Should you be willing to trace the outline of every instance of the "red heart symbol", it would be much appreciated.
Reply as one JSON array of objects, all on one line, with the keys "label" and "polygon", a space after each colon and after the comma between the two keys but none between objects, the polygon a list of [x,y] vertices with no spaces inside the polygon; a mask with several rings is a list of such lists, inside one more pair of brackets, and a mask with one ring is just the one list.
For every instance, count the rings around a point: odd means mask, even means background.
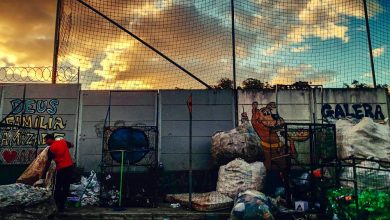
[{"label": "red heart symbol", "polygon": [[3,151],[2,155],[4,159],[7,163],[10,163],[15,160],[17,156],[17,152],[16,151],[12,151],[6,150],[4,151]]}]

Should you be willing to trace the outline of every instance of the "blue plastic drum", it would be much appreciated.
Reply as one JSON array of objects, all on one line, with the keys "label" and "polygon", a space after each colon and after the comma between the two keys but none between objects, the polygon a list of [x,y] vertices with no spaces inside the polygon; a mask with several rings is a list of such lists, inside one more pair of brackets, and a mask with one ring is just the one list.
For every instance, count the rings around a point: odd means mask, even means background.
[{"label": "blue plastic drum", "polygon": [[121,152],[115,152],[115,150],[125,150],[124,157],[124,163],[134,164],[138,162],[144,158],[149,151],[149,142],[147,137],[144,131],[128,127],[123,127],[117,129],[113,131],[109,138],[108,143],[108,149],[110,152],[111,156],[116,162],[121,163]]}]

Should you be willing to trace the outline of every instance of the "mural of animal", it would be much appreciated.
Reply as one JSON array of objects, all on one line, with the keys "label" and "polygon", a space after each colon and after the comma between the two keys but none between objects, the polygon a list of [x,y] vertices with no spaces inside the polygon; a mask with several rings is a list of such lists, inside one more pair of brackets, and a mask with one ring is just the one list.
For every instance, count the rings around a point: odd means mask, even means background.
[{"label": "mural of animal", "polygon": [[[283,155],[282,148],[285,145],[281,138],[278,134],[278,128],[281,128],[285,123],[283,118],[279,116],[276,112],[276,102],[271,102],[262,108],[258,109],[258,102],[252,102],[252,115],[251,122],[254,129],[260,138],[261,140],[261,145],[263,148],[265,155],[265,159],[264,163],[267,169],[271,169],[271,151],[272,153],[272,158],[277,157]],[[272,167],[272,169],[281,169],[284,167],[283,158],[282,161],[278,161],[279,167],[276,168]]]},{"label": "mural of animal", "polygon": [[274,113],[276,110],[276,106],[275,102],[271,102],[264,107],[258,110],[258,103],[253,101],[252,106],[252,115],[251,122],[256,132],[261,139],[263,148],[268,148],[272,147],[273,148],[282,147],[283,143],[280,138],[277,132],[277,128],[281,127],[285,123],[283,118],[276,113]]}]

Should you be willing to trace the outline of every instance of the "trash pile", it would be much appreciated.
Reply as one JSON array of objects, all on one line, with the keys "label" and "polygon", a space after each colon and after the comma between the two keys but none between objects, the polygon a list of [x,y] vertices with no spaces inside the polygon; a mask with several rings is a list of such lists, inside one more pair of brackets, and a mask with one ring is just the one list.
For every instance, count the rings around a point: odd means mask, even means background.
[{"label": "trash pile", "polygon": [[[216,191],[204,193],[192,193],[192,208],[198,211],[209,211],[223,209],[230,209],[234,206],[231,215],[231,219],[244,219],[243,217],[251,219],[273,219],[271,208],[277,210],[276,205],[271,205],[271,201],[277,202],[273,199],[264,195],[260,191],[264,189],[267,170],[263,163],[264,157],[263,149],[260,145],[260,139],[249,122],[246,121],[236,128],[226,132],[219,132],[213,135],[212,140],[212,147],[211,151],[215,164],[221,165],[219,169]],[[176,203],[185,206],[189,206],[189,196],[186,192],[185,194],[169,194],[166,198],[167,201],[173,203],[172,206],[177,207]]]},{"label": "trash pile", "polygon": [[390,219],[390,193],[385,191],[366,189],[359,192],[358,197],[358,209],[356,206],[356,202],[355,193],[353,188],[340,188],[328,192],[328,197],[335,214],[337,215],[337,219],[343,220],[356,219]]},{"label": "trash pile", "polygon": [[[357,184],[360,188],[367,189],[371,189],[388,190],[390,182],[390,168],[383,167],[378,163],[374,161],[363,161],[358,163],[356,167],[356,176]],[[342,172],[340,176],[341,179],[353,179],[354,174],[353,167],[345,167]],[[354,188],[354,181],[341,181],[341,185],[345,187],[349,187]],[[378,184],[383,184],[382,187]],[[366,159],[371,159],[370,157]]]},{"label": "trash pile", "polygon": [[[276,169],[272,166],[265,166],[266,151],[262,148],[260,139],[249,122],[245,120],[239,127],[226,132],[219,132],[213,135],[211,153],[215,164],[220,165],[216,190],[220,195],[224,195],[235,201],[231,214],[230,219],[274,219],[284,215],[291,216],[299,215],[304,216],[307,211],[322,212],[323,216],[330,216],[326,210],[328,198],[321,187],[329,187],[325,184],[333,184],[325,179],[335,181],[335,175],[341,173],[329,167],[315,167],[311,169],[297,167],[289,170],[287,179],[280,173],[280,169]],[[383,125],[376,123],[371,118],[364,118],[360,121],[352,120],[335,120],[338,158],[351,158],[351,156],[368,159],[375,158],[390,162],[390,131],[388,125]],[[390,184],[390,168],[379,163],[364,161],[359,166],[372,168],[370,172],[359,167],[356,171],[358,184],[366,189],[378,189],[378,182],[385,182]],[[171,202],[175,202],[188,207],[188,194],[180,194],[178,195],[168,195],[167,199]],[[216,192],[200,194],[195,193],[193,197],[193,209],[205,211],[213,209],[201,209],[194,207],[206,204],[204,200],[198,199]],[[345,167],[342,171],[340,178],[350,179],[354,172],[352,167]],[[220,207],[227,207],[227,203],[216,200],[213,206]],[[340,182],[345,187],[353,187],[353,182]],[[287,192],[286,185],[294,190],[289,192],[292,198],[286,198]],[[287,202],[281,198],[289,200],[290,209],[285,208]]]},{"label": "trash pile", "polygon": [[254,190],[246,190],[245,192],[239,193],[235,201],[234,206],[231,212],[230,216],[230,220],[252,219],[261,220],[270,220],[274,219],[271,210],[274,206],[270,198],[266,196],[262,193]]},{"label": "trash pile", "polygon": [[119,199],[119,191],[116,187],[114,180],[113,182],[113,177],[109,174],[108,174],[101,180],[100,185],[101,188],[100,193],[100,205],[102,205],[112,207],[116,205],[118,205]]},{"label": "trash pile", "polygon": [[111,189],[107,191],[102,191],[101,198],[102,199],[104,200],[104,202],[102,201],[100,202],[102,203],[109,206],[113,206],[117,204],[119,201],[119,191],[115,189]]},{"label": "trash pile", "polygon": [[0,219],[46,219],[57,211],[56,205],[52,196],[52,192],[55,169],[55,163],[52,162],[45,176],[44,169],[48,160],[48,147],[47,146],[27,168],[16,181],[18,183],[7,185],[0,185]]},{"label": "trash pile", "polygon": [[388,124],[383,125],[375,122],[370,118],[366,117],[356,124],[350,120],[338,120],[336,123],[336,127],[338,155],[340,159],[348,158],[352,156],[356,157],[365,158],[371,157],[376,158],[380,160],[386,161],[390,161],[390,129]]},{"label": "trash pile", "polygon": [[[89,177],[87,178],[83,176],[82,175],[80,183],[70,185],[70,194],[79,198],[79,203],[80,201],[81,206],[85,206],[89,205],[91,206],[95,205],[99,205],[100,185],[97,179],[96,173],[93,171],[91,171]],[[70,200],[74,200],[74,198],[69,198]]]},{"label": "trash pile", "polygon": [[[384,187],[389,187],[390,181],[390,168],[384,166],[388,166],[390,161],[390,128],[388,124],[382,124],[376,123],[370,118],[365,117],[361,121],[345,120],[340,120],[336,121],[338,157],[348,164],[353,161],[348,158],[354,158],[363,159],[363,161],[357,160],[357,164],[353,164],[356,168],[356,177],[359,188],[366,189],[380,189],[380,184],[384,184]],[[353,166],[345,166],[342,170],[341,175],[341,179],[353,179],[354,175]],[[345,187],[354,187],[353,182],[346,181],[342,181],[341,185]]]},{"label": "trash pile", "polygon": [[[390,202],[389,198],[390,176],[390,128],[388,124],[382,124],[374,122],[371,118],[365,117],[359,121],[357,120],[341,119],[336,122],[336,132],[338,155],[342,162],[342,168],[340,176],[340,183],[342,188],[330,190],[327,195],[333,210],[339,219],[349,219],[358,217],[362,219],[385,219],[389,218],[389,206]],[[359,206],[355,207],[357,201]],[[356,181],[356,186],[353,182]]]},{"label": "trash pile", "polygon": [[16,184],[4,185],[0,185],[0,213],[1,219],[46,219],[50,216],[55,213],[57,209],[53,198],[50,190],[43,188],[35,187],[28,185],[20,183],[14,183]]},{"label": "trash pile", "polygon": [[[192,193],[192,208],[198,211],[212,211],[231,208],[233,204],[233,201],[239,193],[249,189],[254,191],[263,189],[263,179],[266,173],[265,168],[262,162],[247,163],[247,162],[239,158],[238,158],[221,167],[220,166],[217,184],[216,191],[204,193]],[[168,194],[166,197],[166,201],[173,203],[178,203],[183,206],[189,206],[189,193],[184,193],[182,194]]]}]

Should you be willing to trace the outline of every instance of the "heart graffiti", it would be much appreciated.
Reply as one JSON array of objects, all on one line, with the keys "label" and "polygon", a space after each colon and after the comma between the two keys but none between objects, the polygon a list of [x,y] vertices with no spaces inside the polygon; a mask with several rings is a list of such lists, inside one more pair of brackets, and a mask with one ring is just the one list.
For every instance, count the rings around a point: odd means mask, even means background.
[{"label": "heart graffiti", "polygon": [[13,150],[14,151],[8,150],[4,150],[2,154],[2,155],[4,159],[7,163],[12,163],[17,157],[17,152]]}]

